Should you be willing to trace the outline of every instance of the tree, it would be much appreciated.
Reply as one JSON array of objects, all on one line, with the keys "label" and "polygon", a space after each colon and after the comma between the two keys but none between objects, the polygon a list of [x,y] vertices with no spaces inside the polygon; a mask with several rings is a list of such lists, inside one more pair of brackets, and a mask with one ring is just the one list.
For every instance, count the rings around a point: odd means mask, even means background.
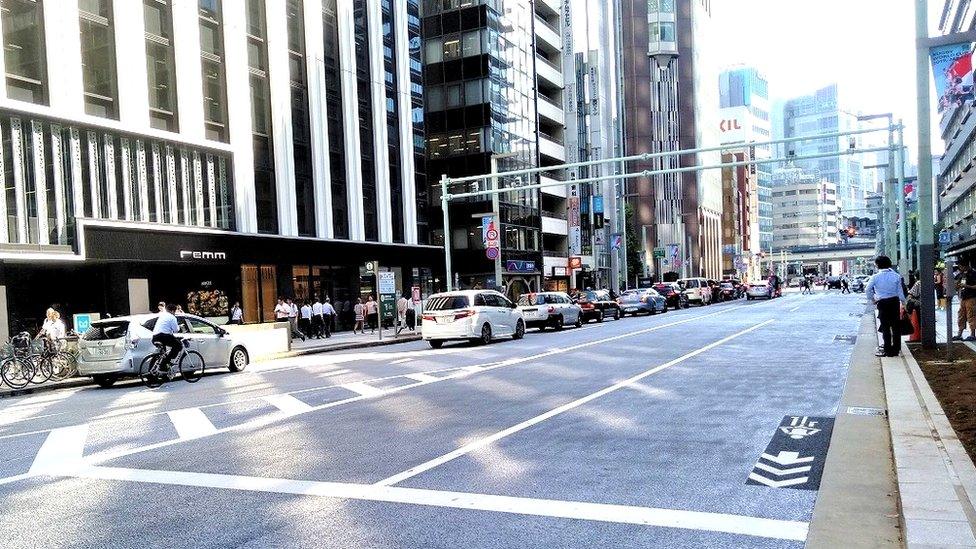
[{"label": "tree", "polygon": [[637,229],[633,220],[634,216],[632,204],[628,203],[625,205],[626,241],[627,271],[627,281],[634,281],[638,276],[642,276],[644,271],[642,254],[643,250],[643,246]]}]

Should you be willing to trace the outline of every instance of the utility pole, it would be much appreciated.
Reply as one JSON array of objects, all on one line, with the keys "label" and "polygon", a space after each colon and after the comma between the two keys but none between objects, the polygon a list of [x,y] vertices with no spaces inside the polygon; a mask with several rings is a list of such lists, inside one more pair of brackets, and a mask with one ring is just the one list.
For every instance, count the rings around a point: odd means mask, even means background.
[{"label": "utility pole", "polygon": [[931,117],[930,113],[931,103],[929,84],[929,48],[922,45],[928,40],[928,0],[915,0],[916,46],[916,83],[917,105],[918,159],[918,257],[921,285],[921,336],[923,348],[932,348],[936,346],[935,313],[934,264],[934,244],[932,202],[933,192],[930,133]]},{"label": "utility pole", "polygon": [[911,264],[908,258],[907,243],[907,221],[905,200],[904,153],[904,132],[901,119],[899,120],[897,134],[898,132],[896,155],[896,167],[897,187],[895,192],[895,196],[898,202],[899,228],[898,238],[899,252],[899,266],[901,271],[906,272],[911,269]]}]

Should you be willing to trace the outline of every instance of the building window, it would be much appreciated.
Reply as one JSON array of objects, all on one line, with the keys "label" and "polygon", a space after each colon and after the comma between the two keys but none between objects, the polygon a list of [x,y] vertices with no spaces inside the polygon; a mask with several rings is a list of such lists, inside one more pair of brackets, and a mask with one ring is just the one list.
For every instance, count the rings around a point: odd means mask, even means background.
[{"label": "building window", "polygon": [[174,53],[172,27],[171,7],[168,0],[143,0],[144,11],[147,66],[149,97],[150,125],[155,128],[175,132],[179,131]]},{"label": "building window", "polygon": [[0,13],[2,20],[7,91],[10,98],[39,104],[47,104],[47,82],[43,14],[43,8],[41,0],[3,0],[0,4]]},{"label": "building window", "polygon": [[204,110],[204,120],[207,139],[227,142],[228,139],[225,74],[224,64],[221,7],[220,0],[199,0],[199,13]]},{"label": "building window", "polygon": [[374,125],[371,96],[371,77],[370,48],[368,26],[368,5],[371,0],[357,0],[354,4],[354,32],[356,47],[356,67],[359,121],[360,126],[361,160],[365,241],[378,241],[378,226],[376,173],[373,131]]},{"label": "building window", "polygon": [[303,4],[301,0],[289,0],[287,4],[287,27],[289,56],[293,137],[293,150],[298,232],[302,236],[314,236],[316,231],[309,116],[307,87]]},{"label": "building window", "polygon": [[259,233],[274,234],[278,232],[278,219],[276,183],[274,168],[274,151],[272,146],[271,129],[270,95],[267,68],[267,51],[265,14],[266,10],[264,0],[246,0],[246,22],[248,46],[249,81],[252,112],[252,121],[256,214]]},{"label": "building window", "polygon": [[349,227],[346,182],[346,173],[341,80],[341,68],[336,0],[323,0],[324,50],[325,94],[327,119],[332,200],[333,234],[334,238],[349,238]]},{"label": "building window", "polygon": [[118,104],[114,32],[111,0],[79,0],[79,17],[85,112],[90,115],[118,119]]}]

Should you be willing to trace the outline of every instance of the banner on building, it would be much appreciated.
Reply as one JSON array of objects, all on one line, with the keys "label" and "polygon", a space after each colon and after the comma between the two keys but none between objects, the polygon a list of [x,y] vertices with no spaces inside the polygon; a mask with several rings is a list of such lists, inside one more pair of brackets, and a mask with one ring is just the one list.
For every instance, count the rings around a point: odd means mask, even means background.
[{"label": "banner on building", "polygon": [[578,255],[582,254],[582,235],[579,192],[577,184],[574,183],[570,185],[569,197],[567,198],[568,222],[568,249],[570,254],[574,255]]},{"label": "banner on building", "polygon": [[940,113],[949,108],[961,106],[965,102],[974,100],[974,84],[972,60],[972,43],[965,43],[934,47],[930,49],[930,56],[938,100],[938,109]]}]

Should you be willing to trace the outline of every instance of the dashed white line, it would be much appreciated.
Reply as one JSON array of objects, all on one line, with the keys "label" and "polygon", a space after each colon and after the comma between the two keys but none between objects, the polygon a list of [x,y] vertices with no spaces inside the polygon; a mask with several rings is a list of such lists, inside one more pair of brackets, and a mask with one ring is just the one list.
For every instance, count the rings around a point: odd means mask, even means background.
[{"label": "dashed white line", "polygon": [[178,434],[179,438],[184,440],[205,437],[216,433],[217,429],[210,421],[201,409],[197,408],[190,408],[186,409],[174,410],[167,413]]},{"label": "dashed white line", "polygon": [[415,373],[411,374],[406,374],[402,376],[419,382],[428,383],[438,381],[440,380],[440,378],[423,373]]},{"label": "dashed white line", "polygon": [[62,471],[63,469],[81,461],[88,432],[88,424],[55,429],[50,432],[36,455],[28,472],[29,475],[49,474]]},{"label": "dashed white line", "polygon": [[412,361],[415,359],[407,357],[409,358],[404,358],[393,361],[389,363],[395,365],[401,364]]},{"label": "dashed white line", "polygon": [[287,414],[298,414],[307,412],[311,409],[310,405],[289,394],[280,394],[276,395],[270,395],[263,397],[266,401],[277,408],[281,411]]},{"label": "dashed white line", "polygon": [[362,382],[356,382],[352,383],[344,384],[340,386],[365,397],[372,397],[381,395],[385,393],[385,391]]}]

